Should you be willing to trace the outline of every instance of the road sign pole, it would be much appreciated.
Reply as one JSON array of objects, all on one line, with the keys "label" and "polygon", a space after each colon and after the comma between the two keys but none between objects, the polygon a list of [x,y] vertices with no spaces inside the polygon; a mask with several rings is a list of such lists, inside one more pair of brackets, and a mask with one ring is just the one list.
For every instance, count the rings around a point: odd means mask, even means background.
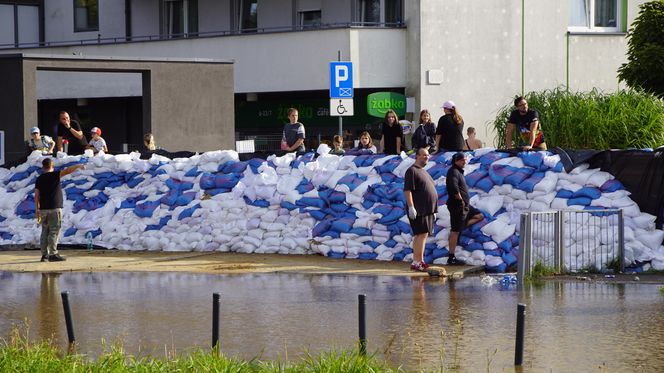
[{"label": "road sign pole", "polygon": [[343,137],[343,117],[339,116],[338,119],[338,134]]}]

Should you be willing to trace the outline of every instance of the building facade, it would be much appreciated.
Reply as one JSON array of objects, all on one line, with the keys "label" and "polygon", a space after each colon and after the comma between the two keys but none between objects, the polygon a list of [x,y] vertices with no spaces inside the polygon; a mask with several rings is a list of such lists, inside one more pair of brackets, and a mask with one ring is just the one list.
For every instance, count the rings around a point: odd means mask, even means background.
[{"label": "building facade", "polygon": [[[363,129],[375,130],[381,119],[367,115],[367,95],[382,91],[398,92],[412,98],[408,118],[417,118],[420,109],[429,108],[434,119],[442,114],[441,103],[447,100],[454,100],[467,125],[477,127],[479,139],[492,146],[494,135],[489,124],[498,110],[522,93],[565,86],[574,92],[592,89],[611,91],[621,88],[616,71],[626,59],[626,33],[644,0],[578,0],[558,1],[524,0],[138,0],[112,1],[89,0],[0,0],[0,53],[20,52],[98,56],[181,58],[214,58],[234,61],[235,119],[236,135],[278,135],[285,120],[285,108],[298,107],[309,138],[328,137],[336,132],[337,118],[329,116],[329,61],[353,61],[356,115],[344,118],[344,124],[356,134]],[[44,100],[55,88],[54,79],[44,79]],[[111,97],[121,95],[118,88],[109,87],[104,94]],[[77,88],[68,91],[75,97]]]}]

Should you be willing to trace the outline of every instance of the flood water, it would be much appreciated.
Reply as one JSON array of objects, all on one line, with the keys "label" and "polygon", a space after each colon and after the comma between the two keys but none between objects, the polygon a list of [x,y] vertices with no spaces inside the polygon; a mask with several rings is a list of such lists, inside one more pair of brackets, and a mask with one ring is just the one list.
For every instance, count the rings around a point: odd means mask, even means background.
[{"label": "flood water", "polygon": [[79,352],[96,356],[103,350],[102,339],[108,342],[120,341],[130,354],[160,356],[188,351],[196,347],[209,348],[211,341],[212,292],[221,292],[221,344],[225,354],[251,358],[295,360],[307,349],[314,353],[332,348],[351,348],[357,341],[357,294],[367,294],[367,316],[368,350],[387,360],[394,367],[400,365],[411,370],[459,366],[463,372],[513,371],[515,326],[517,303],[527,304],[524,372],[664,371],[664,298],[656,284],[614,284],[549,282],[539,287],[530,286],[518,291],[513,285],[506,289],[499,284],[488,286],[475,277],[451,282],[421,278],[283,274],[217,275],[171,273],[83,273],[41,274],[0,272],[0,336],[7,337],[13,325],[19,325],[28,319],[30,339],[53,338],[64,349],[67,337],[60,292],[69,291]]}]

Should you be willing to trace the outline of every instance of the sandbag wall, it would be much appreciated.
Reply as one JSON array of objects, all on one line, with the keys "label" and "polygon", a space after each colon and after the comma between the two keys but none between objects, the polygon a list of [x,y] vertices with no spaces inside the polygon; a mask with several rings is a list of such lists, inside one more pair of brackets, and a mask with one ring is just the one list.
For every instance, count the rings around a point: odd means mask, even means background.
[{"label": "sandbag wall", "polygon": [[[412,258],[411,233],[404,209],[403,178],[405,172],[414,162],[414,157],[375,155],[342,156],[308,153],[297,158],[293,154],[241,161],[234,151],[214,151],[183,158],[172,159],[157,155],[142,161],[139,154],[66,156],[56,159],[57,168],[85,162],[86,168],[62,179],[65,201],[61,243],[85,245],[91,236],[95,246],[125,250],[202,251],[230,251],[247,253],[320,254],[335,258],[351,258],[408,261]],[[654,228],[655,217],[641,212],[622,185],[608,173],[582,165],[568,173],[564,171],[559,157],[546,152],[526,152],[513,156],[487,148],[470,152],[465,174],[471,193],[471,203],[482,211],[487,219],[463,232],[456,255],[473,265],[484,265],[488,271],[502,272],[517,262],[520,212],[563,208],[581,210],[622,207],[625,215],[626,265],[642,269],[664,269],[663,231]],[[0,245],[38,245],[40,229],[34,217],[34,183],[41,170],[41,156],[34,152],[24,164],[10,169],[0,169],[1,190],[0,207]],[[427,241],[425,259],[429,264],[446,262],[450,219],[446,206],[445,176],[450,166],[452,153],[433,154],[426,168],[436,182],[439,198],[439,212],[433,236]],[[583,267],[596,263],[579,262]]]}]

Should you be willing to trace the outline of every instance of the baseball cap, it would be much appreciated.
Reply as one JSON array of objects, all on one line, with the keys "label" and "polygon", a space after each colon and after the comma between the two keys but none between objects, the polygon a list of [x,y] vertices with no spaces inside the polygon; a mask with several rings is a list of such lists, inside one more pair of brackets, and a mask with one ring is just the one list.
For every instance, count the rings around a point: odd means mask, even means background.
[{"label": "baseball cap", "polygon": [[32,127],[30,131],[30,134],[39,133],[40,133],[40,131],[38,127]]},{"label": "baseball cap", "polygon": [[101,129],[97,127],[93,127],[90,131],[91,134],[96,134],[101,135]]},{"label": "baseball cap", "polygon": [[465,153],[461,152],[458,152],[454,154],[452,158],[452,163],[456,163],[458,160],[466,158],[465,157]]},{"label": "baseball cap", "polygon": [[455,108],[455,103],[452,101],[447,101],[443,103],[442,108],[447,109],[451,109]]}]

